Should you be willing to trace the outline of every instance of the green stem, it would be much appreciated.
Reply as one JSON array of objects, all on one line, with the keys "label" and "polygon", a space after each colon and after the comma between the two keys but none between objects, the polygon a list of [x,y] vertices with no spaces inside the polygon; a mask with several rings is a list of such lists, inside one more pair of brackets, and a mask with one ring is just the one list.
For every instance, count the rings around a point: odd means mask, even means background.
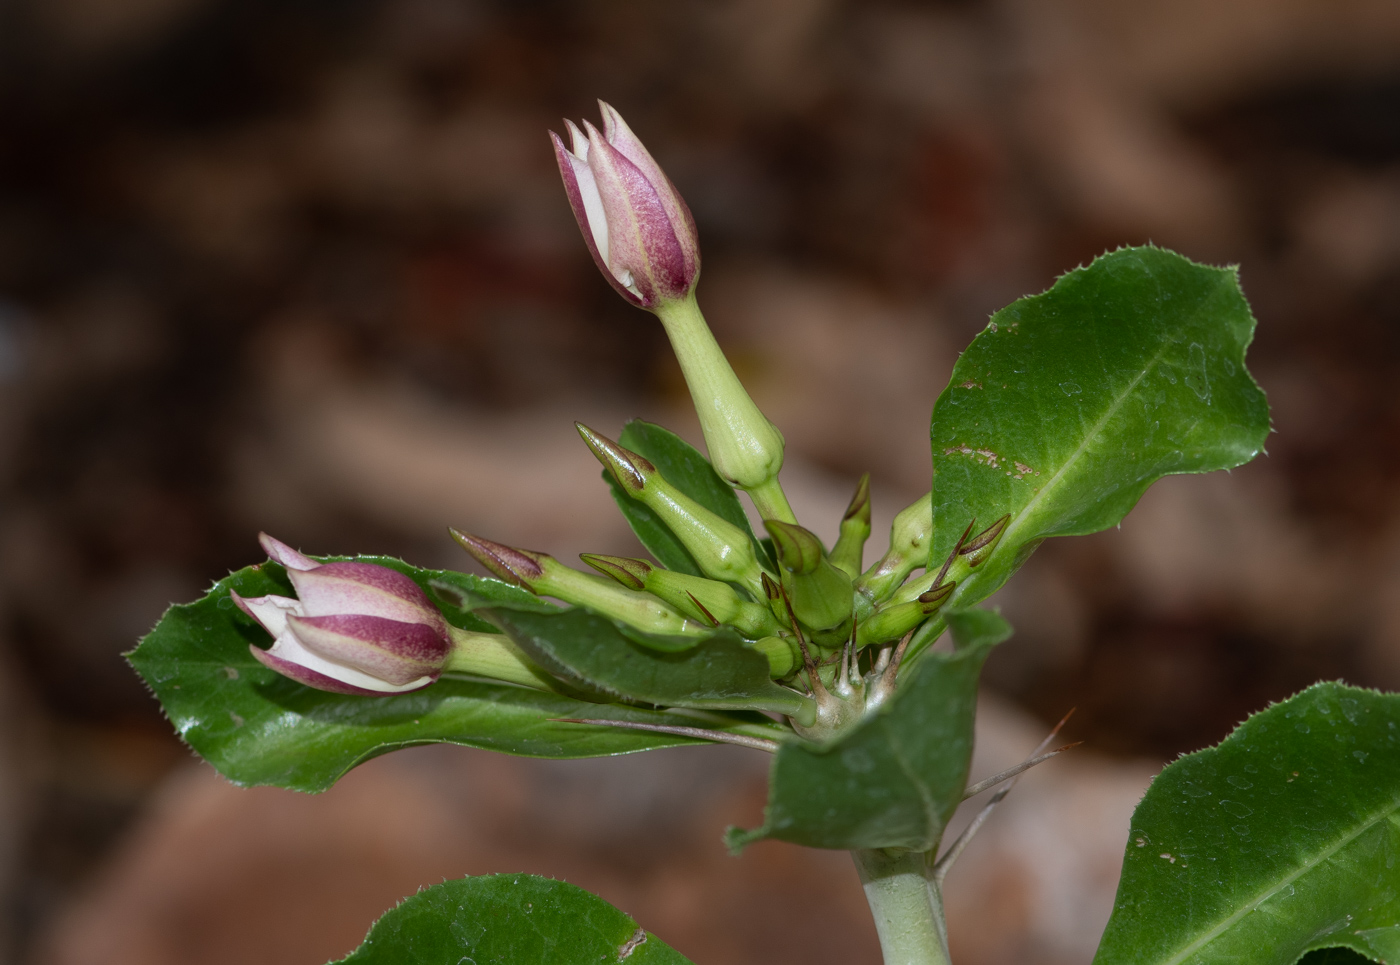
[{"label": "green stem", "polygon": [[877,929],[885,965],[950,965],[942,900],[938,887],[932,880],[927,855],[917,852],[877,849],[852,852]]},{"label": "green stem", "polygon": [[759,485],[745,489],[759,512],[761,518],[796,524],[797,519],[776,476]]}]

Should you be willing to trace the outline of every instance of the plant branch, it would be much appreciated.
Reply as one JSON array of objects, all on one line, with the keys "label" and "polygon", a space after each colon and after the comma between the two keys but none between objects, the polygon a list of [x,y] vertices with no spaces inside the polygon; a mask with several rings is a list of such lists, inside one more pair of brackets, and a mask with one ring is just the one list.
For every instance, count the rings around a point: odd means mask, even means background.
[{"label": "plant branch", "polygon": [[950,965],[941,893],[938,884],[930,877],[927,856],[920,852],[875,849],[852,851],[853,856],[876,926],[885,965]]},{"label": "plant branch", "polygon": [[608,726],[684,736],[716,742],[728,743],[774,753],[779,749],[779,742],[773,740],[714,730],[682,726],[649,724],[641,722],[596,719],[552,718],[552,722],[559,722]]}]

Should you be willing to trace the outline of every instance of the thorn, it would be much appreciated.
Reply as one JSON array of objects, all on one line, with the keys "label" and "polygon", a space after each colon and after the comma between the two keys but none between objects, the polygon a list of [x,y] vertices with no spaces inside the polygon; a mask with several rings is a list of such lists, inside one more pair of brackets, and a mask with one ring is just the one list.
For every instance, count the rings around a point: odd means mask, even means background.
[{"label": "thorn", "polygon": [[860,655],[856,645],[858,622],[858,617],[852,614],[852,631],[847,644],[850,652],[850,660],[849,665],[843,668],[851,685],[855,686],[863,679],[859,671],[859,663]]},{"label": "thorn", "polygon": [[1012,515],[1008,513],[1001,517],[989,527],[959,548],[959,554],[968,557],[968,566],[977,567],[989,554],[992,547],[1000,538],[1010,521]]},{"label": "thorn", "polygon": [[679,726],[650,724],[639,722],[599,719],[549,718],[550,722],[558,722],[607,726],[670,734],[718,742],[734,744],[775,753],[779,747],[778,741],[708,729]]},{"label": "thorn", "polygon": [[887,645],[880,648],[879,654],[873,667],[872,672],[879,673],[883,672],[888,665],[892,653],[894,649],[894,645]]},{"label": "thorn", "polygon": [[[1023,766],[1007,780],[1004,786],[1000,788],[953,843],[935,863],[932,869],[932,877],[936,886],[940,887],[951,866],[996,807],[1012,790],[1023,772],[1032,764]],[[1055,726],[1043,741],[1032,752],[1030,760],[1040,755],[1056,736],[1075,710],[1073,707]],[[1068,745],[1056,751],[1057,754],[1073,745]]]},{"label": "thorn", "polygon": [[1082,741],[1068,744],[1051,751],[1042,754],[1034,755],[1022,762],[994,776],[969,787],[964,791],[963,800],[967,800],[976,795],[1018,775],[1029,769],[1066,751],[1083,743]]},{"label": "thorn", "polygon": [[976,522],[975,517],[970,522],[940,570],[937,578],[931,586],[931,590],[941,587],[944,579],[951,566],[961,551]]},{"label": "thorn", "polygon": [[789,614],[791,626],[796,636],[804,662],[804,667],[808,675],[812,696],[819,701],[829,697],[827,692],[819,677],[816,665],[812,657],[797,620],[792,611],[790,598],[785,587],[779,587],[781,593]]},{"label": "thorn", "polygon": [[720,621],[697,599],[693,593],[687,591],[687,595],[691,601],[698,609],[705,619],[707,619],[712,627],[719,627]]},{"label": "thorn", "polygon": [[893,652],[883,672],[880,684],[887,692],[892,693],[894,688],[899,668],[906,650],[916,630],[910,630],[901,640]]}]

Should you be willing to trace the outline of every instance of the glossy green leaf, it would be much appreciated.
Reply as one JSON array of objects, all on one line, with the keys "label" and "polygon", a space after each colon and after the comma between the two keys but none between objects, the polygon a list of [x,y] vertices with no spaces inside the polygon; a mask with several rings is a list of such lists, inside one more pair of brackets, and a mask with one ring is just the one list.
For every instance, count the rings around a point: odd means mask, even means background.
[{"label": "glossy green leaf", "polygon": [[954,653],[930,652],[901,680],[895,696],[836,739],[824,745],[795,741],[783,743],[773,764],[764,826],[752,831],[729,830],[728,845],[735,850],[761,838],[776,838],[807,846],[834,849],[905,848],[927,852],[937,846],[947,822],[961,800],[970,764],[978,677],[990,649],[1010,636],[1011,628],[1000,616],[987,610],[951,611],[947,615],[957,647]]},{"label": "glossy green leaf", "polygon": [[340,962],[345,965],[547,965],[688,965],[689,960],[640,927],[631,918],[602,899],[572,884],[538,876],[499,874],[453,880],[424,889],[385,914],[370,931],[361,947]]},{"label": "glossy green leaf", "polygon": [[602,692],[654,704],[699,709],[768,710],[788,715],[800,714],[809,699],[770,680],[768,659],[744,644],[739,635],[724,629],[681,650],[666,651],[661,644],[649,645],[638,641],[644,634],[578,607],[551,614],[496,607],[480,610],[480,615],[494,623],[540,665],[570,680]]},{"label": "glossy green leaf", "polygon": [[[669,483],[698,503],[744,531],[754,543],[760,560],[771,560],[772,556],[755,537],[735,490],[716,473],[705,456],[678,436],[662,427],[642,420],[631,420],[625,427],[618,441],[624,447],[643,456],[653,463]],[[666,568],[695,575],[703,575],[689,553],[665,523],[644,505],[628,496],[606,470],[602,475],[609,484],[615,500],[637,536],[650,553]]]},{"label": "glossy green leaf", "polygon": [[1243,362],[1255,325],[1234,270],[1202,266],[1157,247],[1119,249],[1061,277],[1048,292],[1019,300],[996,314],[955,365],[950,383],[936,402],[931,425],[935,534],[930,553],[931,566],[941,566],[970,520],[985,528],[1007,513],[1012,517],[994,553],[976,571],[962,572],[955,600],[964,607],[993,593],[1045,536],[1091,533],[1118,523],[1153,481],[1164,475],[1236,467],[1260,453],[1270,426],[1267,402]]},{"label": "glossy green leaf", "polygon": [[1095,961],[1099,965],[1207,965],[1248,962],[1252,965],[1291,965],[1310,950],[1343,946],[1377,961],[1400,962],[1400,696],[1324,682],[1249,718],[1219,746],[1186,756],[1171,764],[1156,778],[1133,816],[1115,907]]},{"label": "glossy green leaf", "polygon": [[[243,569],[218,582],[207,596],[195,603],[174,606],[127,657],[157,697],[178,733],[222,774],[238,784],[267,784],[307,791],[325,790],[355,765],[392,749],[442,741],[527,756],[565,758],[613,755],[690,742],[687,738],[611,727],[562,723],[559,718],[613,719],[646,723],[694,726],[694,718],[615,704],[599,704],[509,685],[449,676],[418,692],[380,697],[350,696],[327,693],[302,686],[261,665],[251,655],[248,644],[269,645],[268,634],[233,605],[230,588],[249,598],[267,594],[294,595],[281,567],[270,563]],[[379,556],[359,559],[395,567],[426,586],[435,582],[505,603],[525,605],[535,598],[501,582],[442,571],[420,570]],[[716,715],[705,727],[754,729],[746,718]],[[476,619],[464,611],[447,609],[448,619],[461,625]]]}]

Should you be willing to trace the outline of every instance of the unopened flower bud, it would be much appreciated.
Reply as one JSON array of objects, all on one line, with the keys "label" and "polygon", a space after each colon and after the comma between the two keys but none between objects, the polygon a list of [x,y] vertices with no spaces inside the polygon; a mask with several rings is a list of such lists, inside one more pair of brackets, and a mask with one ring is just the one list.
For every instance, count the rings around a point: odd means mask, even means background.
[{"label": "unopened flower bud", "polygon": [[571,121],[565,121],[571,140],[571,150],[555,132],[550,132],[566,193],[591,254],[609,282],[632,304],[651,309],[664,300],[682,299],[691,292],[700,272],[700,255],[694,220],[686,204],[657,163],[614,108],[599,101],[604,127],[602,133],[585,120],[583,132]]},{"label": "unopened flower bud", "polygon": [[705,575],[715,580],[738,583],[757,595],[762,592],[761,569],[748,534],[672,486],[650,461],[577,422],[576,429],[594,454],[627,494],[652,510],[676,536]]},{"label": "unopened flower bud", "polygon": [[769,660],[770,676],[776,679],[782,679],[792,674],[801,664],[801,654],[794,637],[766,636],[747,645],[763,654]]},{"label": "unopened flower bud", "polygon": [[517,549],[451,528],[451,535],[483,566],[539,595],[550,596],[571,604],[579,605],[648,633],[675,635],[704,635],[710,631],[705,625],[687,619],[648,594],[620,586],[614,581],[572,569],[548,554]]},{"label": "unopened flower bud", "polygon": [[655,568],[644,560],[586,553],[579,556],[583,561],[606,576],[610,577],[622,585],[633,590],[644,590],[647,577]]},{"label": "unopened flower bud", "polygon": [[264,534],[259,539],[271,558],[283,565],[298,595],[296,599],[272,595],[248,599],[232,593],[233,601],[275,638],[272,647],[266,651],[250,644],[253,657],[280,674],[317,689],[346,694],[375,695],[413,691],[433,683],[445,667],[452,650],[448,624],[416,583],[401,573],[379,565],[350,561],[321,564]]},{"label": "unopened flower bud", "polygon": [[715,471],[732,484],[750,491],[763,517],[796,521],[776,479],[782,464],[784,443],[781,433],[763,416],[738,380],[703,319],[693,296],[700,269],[700,255],[694,221],[686,204],[649,152],[612,107],[599,101],[605,128],[600,132],[586,121],[582,131],[569,120],[570,147],[555,133],[550,134],[569,200],[592,256],[610,283],[632,304],[655,311],[665,327],[695,403]]},{"label": "unopened flower bud", "polygon": [[958,551],[958,555],[963,558],[969,567],[975,568],[987,559],[994,551],[1011,518],[1009,513],[1001,517],[987,529],[968,540]]},{"label": "unopened flower bud", "polygon": [[729,584],[653,566],[642,560],[583,553],[582,558],[591,566],[625,586],[635,589],[644,590],[690,618],[713,626],[724,625],[733,627],[750,639],[778,632],[780,625],[766,606],[746,599]]},{"label": "unopened flower bud", "polygon": [[871,504],[869,486],[870,477],[867,472],[860,478],[856,490],[840,524],[838,539],[830,555],[831,562],[853,579],[860,575],[864,545],[871,532]]},{"label": "unopened flower bud", "polygon": [[898,639],[938,611],[946,602],[955,588],[955,583],[946,583],[936,589],[926,591],[912,601],[887,605],[878,609],[870,616],[860,622],[857,628],[857,645],[862,646],[883,643]]},{"label": "unopened flower bud", "polygon": [[820,540],[816,535],[800,526],[766,519],[765,525],[772,538],[780,566],[785,571],[782,584],[787,593],[792,612],[803,624],[817,631],[840,627],[851,618],[853,602],[851,578],[828,560]]},{"label": "unopened flower bud", "polygon": [[915,569],[926,565],[933,532],[932,494],[928,492],[898,514],[892,524],[889,549],[881,559],[855,581],[856,590],[870,601],[877,603],[889,598],[904,582]]}]

